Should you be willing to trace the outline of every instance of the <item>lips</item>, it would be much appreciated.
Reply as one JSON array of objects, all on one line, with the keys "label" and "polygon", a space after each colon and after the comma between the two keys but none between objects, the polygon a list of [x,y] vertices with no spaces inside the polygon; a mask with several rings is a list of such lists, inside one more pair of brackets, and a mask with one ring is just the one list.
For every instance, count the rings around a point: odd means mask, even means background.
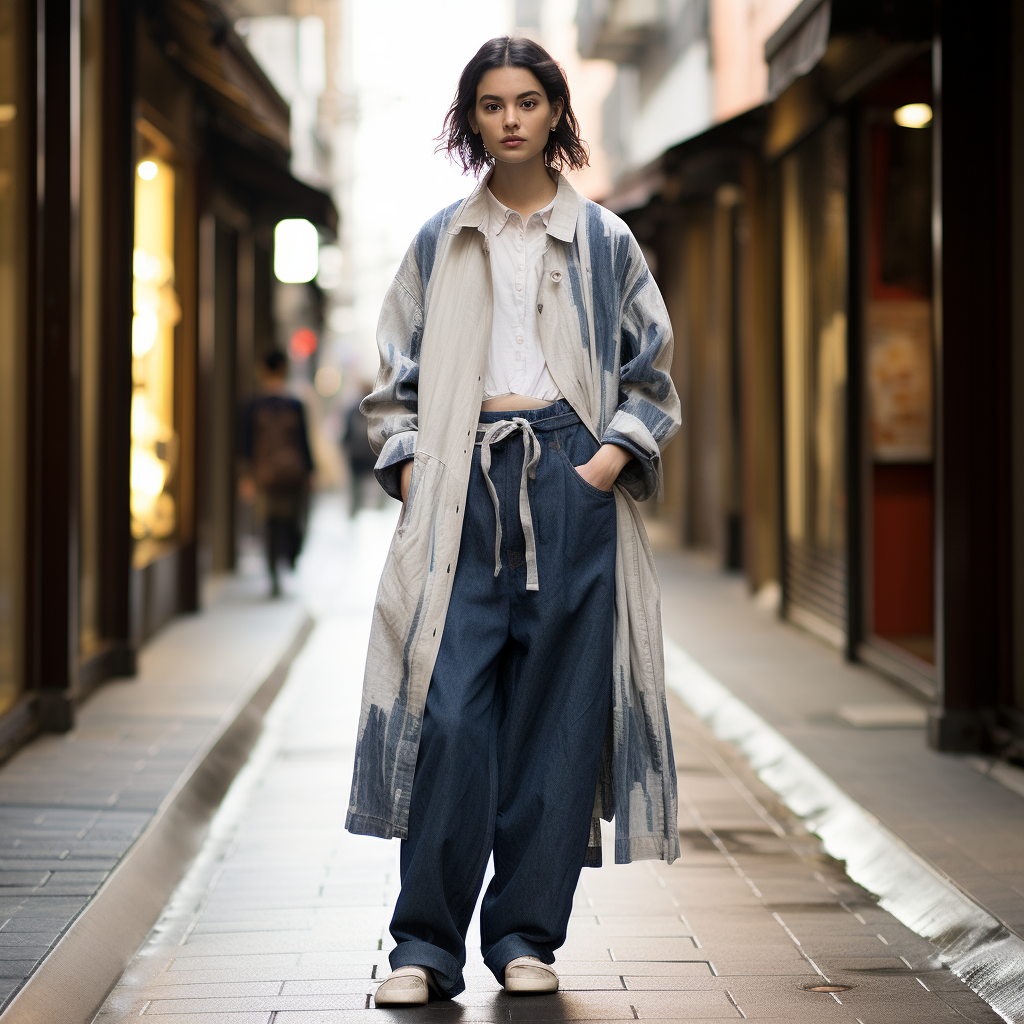
[{"label": "lips", "polygon": [[507,136],[501,140],[501,145],[511,148],[515,148],[523,144],[526,140],[521,137],[513,135],[514,136]]}]

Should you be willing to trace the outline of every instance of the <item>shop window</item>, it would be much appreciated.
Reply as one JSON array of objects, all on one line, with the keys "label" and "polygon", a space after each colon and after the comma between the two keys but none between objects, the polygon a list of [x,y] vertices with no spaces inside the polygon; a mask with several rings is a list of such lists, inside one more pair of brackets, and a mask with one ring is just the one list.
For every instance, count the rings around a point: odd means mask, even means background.
[{"label": "shop window", "polygon": [[790,613],[838,644],[843,642],[846,625],[846,540],[847,498],[845,480],[847,370],[847,150],[845,125],[837,120],[830,122],[782,162],[781,171],[783,313],[786,594]]},{"label": "shop window", "polygon": [[9,708],[21,692],[23,674],[24,592],[25,399],[25,362],[27,322],[27,214],[31,207],[27,155],[28,133],[33,111],[27,100],[25,56],[29,51],[25,39],[29,5],[21,0],[0,0],[0,713]]},{"label": "shop window", "polygon": [[868,428],[866,534],[868,545],[867,621],[871,640],[927,666],[934,664],[934,432],[933,385],[931,186],[930,63],[924,57],[875,88],[865,104],[865,136],[867,140],[867,197],[865,394]]},{"label": "shop window", "polygon": [[161,153],[148,132],[139,136],[139,155],[135,185],[135,227],[133,261],[134,297],[132,336],[131,471],[131,531],[135,541],[134,564],[141,568],[159,557],[176,538],[178,527],[177,487],[180,444],[175,418],[176,328],[181,319],[181,307],[175,284],[175,241],[176,171],[166,145]]}]

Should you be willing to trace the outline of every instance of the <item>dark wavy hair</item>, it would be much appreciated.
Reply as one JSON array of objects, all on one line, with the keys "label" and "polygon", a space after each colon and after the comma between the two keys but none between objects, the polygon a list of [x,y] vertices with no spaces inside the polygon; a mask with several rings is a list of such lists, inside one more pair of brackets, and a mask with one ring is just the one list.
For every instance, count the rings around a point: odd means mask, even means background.
[{"label": "dark wavy hair", "polygon": [[569,88],[562,68],[545,49],[531,39],[500,36],[485,42],[465,67],[461,75],[456,96],[447,113],[437,149],[461,164],[465,172],[477,172],[491,164],[492,160],[479,135],[473,132],[468,116],[475,106],[479,81],[488,70],[505,67],[521,67],[533,73],[544,89],[549,102],[553,105],[557,99],[562,99],[563,109],[557,125],[551,132],[544,154],[545,164],[554,169],[579,169],[588,164],[588,147],[579,139],[579,125],[571,107]]}]

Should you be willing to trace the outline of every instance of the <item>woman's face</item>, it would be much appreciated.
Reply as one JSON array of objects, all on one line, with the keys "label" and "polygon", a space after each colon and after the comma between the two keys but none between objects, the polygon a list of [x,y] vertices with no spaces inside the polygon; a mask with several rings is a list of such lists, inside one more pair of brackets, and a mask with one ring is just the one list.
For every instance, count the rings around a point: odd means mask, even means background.
[{"label": "woman's face", "polygon": [[553,105],[548,100],[542,84],[530,70],[518,67],[503,67],[487,71],[478,83],[476,103],[468,118],[472,129],[479,134],[488,153],[498,162],[522,164],[543,154],[550,132],[557,124],[562,112],[562,101],[558,98]]}]

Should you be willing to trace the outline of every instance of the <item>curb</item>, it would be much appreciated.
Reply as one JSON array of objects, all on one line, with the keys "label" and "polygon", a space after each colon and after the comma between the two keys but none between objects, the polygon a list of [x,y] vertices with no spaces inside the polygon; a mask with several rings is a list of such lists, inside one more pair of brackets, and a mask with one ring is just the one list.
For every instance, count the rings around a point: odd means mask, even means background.
[{"label": "curb", "polygon": [[312,631],[314,622],[307,612],[293,636],[261,662],[152,817],[147,826],[88,903],[0,1014],[0,1024],[89,1024],[143,942],[201,846],[212,817],[257,740],[265,714],[282,687],[294,659]]},{"label": "curb", "polygon": [[879,898],[879,906],[936,947],[939,959],[1009,1023],[1024,1021],[1024,941],[951,879],[923,858],[853,799],[768,722],[751,709],[666,635],[665,640],[666,684],[709,728],[715,737],[733,745],[758,775],[821,841],[826,853],[845,864],[849,877]]}]

